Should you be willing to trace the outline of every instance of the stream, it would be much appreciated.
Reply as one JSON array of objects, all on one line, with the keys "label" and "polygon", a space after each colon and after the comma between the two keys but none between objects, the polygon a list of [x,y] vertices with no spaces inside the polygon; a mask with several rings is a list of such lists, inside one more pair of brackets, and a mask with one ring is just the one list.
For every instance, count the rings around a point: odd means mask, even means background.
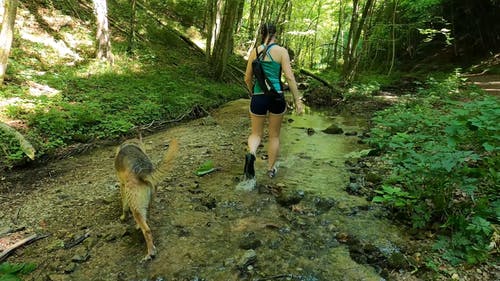
[{"label": "stream", "polygon": [[[365,119],[347,114],[331,115],[327,112],[313,111],[301,116],[286,114],[282,130],[278,176],[272,180],[266,177],[266,138],[258,152],[256,164],[257,182],[253,190],[241,190],[236,188],[242,179],[243,161],[249,130],[248,99],[240,99],[229,103],[211,112],[210,116],[190,121],[144,137],[147,151],[155,163],[160,159],[169,141],[176,137],[180,146],[175,168],[159,186],[149,217],[149,222],[158,252],[155,259],[146,263],[139,263],[145,252],[145,244],[141,232],[135,229],[132,220],[123,223],[119,219],[121,210],[119,192],[113,168],[114,147],[100,147],[84,154],[34,167],[14,170],[0,179],[0,228],[22,229],[14,235],[45,234],[49,236],[17,250],[6,260],[10,262],[35,262],[39,267],[32,273],[26,276],[24,280],[157,280],[221,281],[230,280],[290,280],[313,281],[356,280],[395,280],[391,272],[408,272],[404,249],[407,239],[401,228],[385,219],[382,210],[362,197],[348,194],[346,190],[350,177],[344,162],[366,147],[358,142],[358,136],[367,124]],[[208,160],[213,161],[216,171],[201,177],[194,174],[195,170]],[[344,130],[344,134],[327,134],[321,131],[335,123]]]}]

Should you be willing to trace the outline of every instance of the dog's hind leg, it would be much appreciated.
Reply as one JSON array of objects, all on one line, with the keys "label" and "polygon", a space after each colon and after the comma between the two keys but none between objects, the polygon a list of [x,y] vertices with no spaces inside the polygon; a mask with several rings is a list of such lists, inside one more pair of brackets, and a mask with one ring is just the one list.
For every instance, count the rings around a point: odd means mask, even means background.
[{"label": "dog's hind leg", "polygon": [[125,189],[125,184],[121,183],[120,184],[120,190],[122,206],[122,215],[120,216],[120,220],[124,221],[127,217],[127,216],[129,209],[129,203],[128,195]]},{"label": "dog's hind leg", "polygon": [[153,239],[151,230],[146,222],[146,213],[145,211],[141,212],[141,211],[134,208],[132,208],[131,211],[134,218],[137,224],[140,228],[143,234],[147,247],[147,254],[143,259],[142,261],[147,261],[153,258],[156,254],[156,249],[153,242]]}]

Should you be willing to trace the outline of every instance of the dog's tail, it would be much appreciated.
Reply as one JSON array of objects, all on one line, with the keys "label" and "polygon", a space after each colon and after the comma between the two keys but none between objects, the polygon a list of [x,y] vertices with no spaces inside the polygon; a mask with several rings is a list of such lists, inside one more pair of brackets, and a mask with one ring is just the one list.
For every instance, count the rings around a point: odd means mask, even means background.
[{"label": "dog's tail", "polygon": [[174,160],[177,154],[179,147],[178,140],[174,139],[170,142],[168,150],[163,157],[163,158],[157,166],[152,173],[146,176],[145,180],[149,182],[154,186],[155,186],[163,180],[167,174],[172,169]]}]

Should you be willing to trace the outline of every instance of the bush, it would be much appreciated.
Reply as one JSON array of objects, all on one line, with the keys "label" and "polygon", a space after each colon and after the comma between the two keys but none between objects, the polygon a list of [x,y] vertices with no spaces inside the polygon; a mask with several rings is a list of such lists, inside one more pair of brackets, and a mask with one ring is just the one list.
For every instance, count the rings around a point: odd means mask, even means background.
[{"label": "bush", "polygon": [[379,113],[373,120],[375,124],[369,142],[384,152],[384,160],[391,168],[391,173],[373,201],[386,204],[406,216],[415,228],[430,228],[439,225],[443,235],[435,247],[445,252],[443,257],[454,263],[465,261],[472,263],[484,261],[488,257],[490,237],[493,233],[491,223],[497,223],[500,216],[497,207],[500,201],[497,190],[500,143],[500,108],[498,99],[487,96],[483,97],[463,89],[461,82],[455,75],[441,82],[431,80],[427,89],[422,89],[419,93],[422,99],[405,102]]}]

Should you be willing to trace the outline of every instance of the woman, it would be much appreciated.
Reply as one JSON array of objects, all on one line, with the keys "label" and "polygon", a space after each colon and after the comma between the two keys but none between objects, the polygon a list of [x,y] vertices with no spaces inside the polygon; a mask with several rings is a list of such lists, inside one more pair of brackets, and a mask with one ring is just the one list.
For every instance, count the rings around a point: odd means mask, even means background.
[{"label": "woman", "polygon": [[272,24],[264,24],[261,28],[262,44],[253,50],[249,56],[245,76],[245,82],[251,94],[250,115],[252,132],[248,138],[248,153],[246,154],[244,171],[246,179],[251,179],[255,177],[254,163],[257,149],[262,139],[265,120],[268,116],[268,130],[269,134],[268,153],[268,176],[273,179],[276,175],[277,169],[275,165],[279,153],[281,124],[286,110],[286,103],[285,99],[277,99],[269,95],[265,95],[258,84],[254,84],[252,63],[257,56],[257,48],[259,53],[264,52],[262,64],[266,75],[272,83],[275,89],[282,92],[281,83],[280,84],[281,71],[283,71],[294,101],[297,114],[301,114],[304,107],[297,86],[290,62],[290,58],[287,49],[276,44],[276,26]]}]

